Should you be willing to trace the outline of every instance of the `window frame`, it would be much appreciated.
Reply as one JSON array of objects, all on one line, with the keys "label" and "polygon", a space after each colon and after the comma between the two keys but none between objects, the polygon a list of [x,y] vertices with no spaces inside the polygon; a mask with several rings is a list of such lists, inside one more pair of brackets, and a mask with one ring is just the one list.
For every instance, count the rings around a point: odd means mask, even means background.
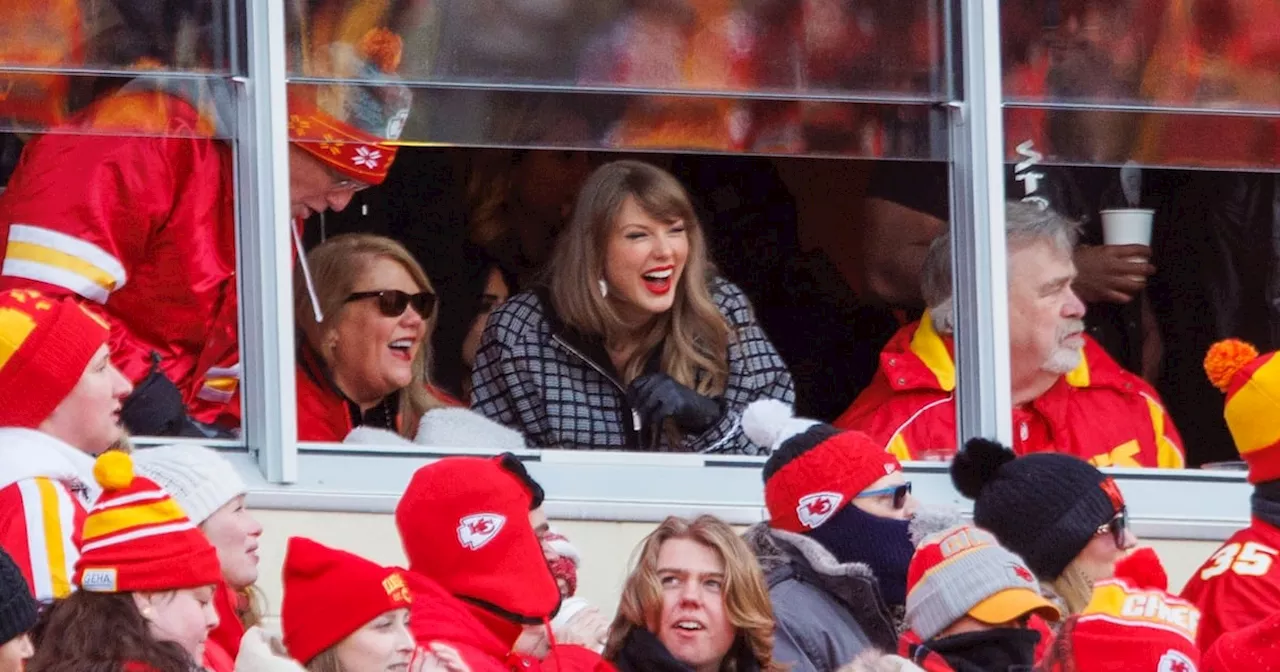
[{"label": "window frame", "polygon": [[[485,450],[299,443],[296,436],[291,279],[293,261],[290,231],[263,222],[289,221],[283,8],[271,0],[249,0],[249,79],[243,82],[245,124],[239,152],[241,176],[249,176],[241,254],[242,325],[241,346],[245,369],[245,437],[250,455],[228,454],[250,482],[252,505],[271,509],[389,513],[414,470],[431,459],[457,454],[492,454]],[[1004,258],[1004,132],[1001,84],[999,9],[997,3],[950,2],[947,25],[959,25],[959,36],[948,36],[954,82],[948,108],[952,183],[953,276],[957,311],[957,416],[960,440],[983,435],[1009,443],[1012,437],[1009,383],[1007,280]],[[520,454],[548,492],[547,512],[556,519],[654,522],[668,515],[711,512],[740,525],[763,519],[762,458],[528,449]],[[1141,535],[1176,540],[1221,540],[1249,522],[1249,487],[1242,473],[1190,470],[1172,471],[1108,468],[1125,493],[1135,530]],[[923,502],[969,512],[971,505],[953,488],[944,464],[915,461],[904,466]]]}]

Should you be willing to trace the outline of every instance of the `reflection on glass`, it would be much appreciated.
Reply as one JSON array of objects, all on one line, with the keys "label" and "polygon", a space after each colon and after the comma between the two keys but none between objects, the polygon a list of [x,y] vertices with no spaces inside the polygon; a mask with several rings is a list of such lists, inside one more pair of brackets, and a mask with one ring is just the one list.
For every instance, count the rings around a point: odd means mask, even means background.
[{"label": "reflection on glass", "polygon": [[[938,0],[875,0],[853,4],[842,0],[562,0],[445,0],[433,3],[405,2],[378,5],[344,0],[317,0],[290,6],[290,48],[315,53],[333,45],[354,43],[365,31],[382,25],[403,36],[407,47],[402,75],[413,82],[467,82],[499,87],[513,85],[620,87],[679,92],[734,91],[802,92],[836,96],[856,94],[917,100],[935,100],[947,90],[942,68],[942,3]],[[326,76],[296,58],[289,66],[294,76]]]},{"label": "reflection on glass", "polygon": [[1180,2],[1165,0],[1021,0],[1002,3],[1002,41],[1006,99],[1019,101],[1096,102],[1220,109],[1275,109],[1280,106],[1280,85],[1272,75],[1280,59],[1280,4],[1255,0]]},{"label": "reflection on glass", "polygon": [[[686,150],[839,156],[890,156],[910,158],[940,158],[946,154],[946,134],[929,132],[941,127],[939,112],[926,106],[898,106],[808,101],[749,100],[686,96],[639,96],[619,93],[498,91],[419,88],[413,91],[412,104],[397,144],[414,144],[601,149]],[[290,98],[313,96],[311,90],[318,86],[329,87],[340,98],[345,87],[361,85],[290,83]],[[378,89],[377,83],[364,88]]]},{"label": "reflection on glass", "polygon": [[129,73],[160,72],[192,75],[234,74],[230,22],[232,2],[220,0],[109,0],[87,3],[76,0],[9,0],[0,14],[0,128],[38,130],[59,127],[93,101],[132,82]]}]

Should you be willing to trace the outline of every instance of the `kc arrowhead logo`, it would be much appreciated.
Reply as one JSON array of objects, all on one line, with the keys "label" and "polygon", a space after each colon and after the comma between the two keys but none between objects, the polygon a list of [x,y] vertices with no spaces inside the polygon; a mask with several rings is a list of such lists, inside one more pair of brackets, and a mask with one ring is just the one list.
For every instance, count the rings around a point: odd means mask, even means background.
[{"label": "kc arrowhead logo", "polygon": [[479,513],[463,517],[457,530],[458,538],[463,547],[472,550],[478,550],[494,539],[506,522],[505,516],[494,513]]},{"label": "kc arrowhead logo", "polygon": [[808,494],[800,499],[797,509],[797,514],[801,523],[807,528],[812,529],[819,527],[835,514],[844,498],[840,493],[828,491]]}]

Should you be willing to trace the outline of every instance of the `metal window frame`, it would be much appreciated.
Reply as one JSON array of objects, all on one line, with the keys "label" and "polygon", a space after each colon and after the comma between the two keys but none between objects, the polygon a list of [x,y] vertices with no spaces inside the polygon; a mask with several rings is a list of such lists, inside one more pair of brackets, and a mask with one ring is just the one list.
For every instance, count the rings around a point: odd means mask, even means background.
[{"label": "metal window frame", "polygon": [[[489,453],[479,448],[434,448],[298,443],[297,432],[291,284],[292,258],[289,227],[271,224],[289,222],[285,36],[283,0],[248,0],[248,77],[236,78],[242,87],[236,168],[239,176],[241,337],[244,366],[244,433],[250,454],[227,452],[250,484],[251,505],[268,508],[319,511],[390,512],[415,468],[445,455]],[[1004,232],[1003,137],[998,4],[984,0],[947,0],[942,6],[948,30],[948,56],[954,86],[945,105],[951,154],[953,271],[957,317],[958,425],[961,441],[976,435],[1011,441],[1006,253]],[[563,520],[656,521],[667,515],[712,512],[740,525],[759,521],[764,514],[759,458],[528,450],[520,454],[549,493],[548,514]],[[1223,539],[1249,521],[1248,486],[1241,473],[1109,469],[1125,492],[1138,533],[1165,539]],[[953,489],[944,464],[908,462],[906,469],[926,503],[966,511],[970,505]]]}]

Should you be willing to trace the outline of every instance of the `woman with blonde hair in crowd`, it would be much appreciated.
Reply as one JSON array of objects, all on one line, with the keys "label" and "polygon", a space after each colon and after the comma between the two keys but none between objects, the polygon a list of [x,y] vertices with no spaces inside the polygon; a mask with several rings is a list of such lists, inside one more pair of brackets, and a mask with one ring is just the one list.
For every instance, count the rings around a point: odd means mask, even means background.
[{"label": "woman with blonde hair in crowd", "polygon": [[774,620],[766,582],[752,552],[728,524],[712,516],[702,515],[692,521],[670,516],[639,545],[633,569],[624,586],[618,612],[612,626],[603,656],[623,672],[780,672],[786,668],[773,661]]},{"label": "woman with blonde hair in crowd", "polygon": [[476,359],[471,405],[486,416],[523,432],[531,445],[542,447],[702,452],[754,453],[756,449],[740,431],[741,410],[752,400],[768,396],[789,402],[795,398],[790,374],[754,317],[750,304],[739,288],[715,276],[701,226],[684,188],[667,172],[641,161],[617,161],[597,168],[581,190],[572,219],[559,237],[542,284],[507,301],[490,316]]},{"label": "woman with blonde hair in crowd", "polygon": [[[26,668],[32,672],[82,672],[89,669],[131,672],[188,672],[202,668],[208,635],[220,622],[214,603],[215,587],[223,580],[217,552],[166,491],[149,479],[134,474],[132,457],[122,452],[109,451],[97,459],[93,473],[103,492],[80,527],[80,554],[75,566],[74,584],[78,590],[53,605],[45,616],[35,654]],[[212,672],[231,672],[228,666]]]},{"label": "woman with blonde hair in crowd", "polygon": [[429,337],[435,321],[436,296],[431,283],[413,256],[398,241],[370,234],[348,234],[329,238],[308,253],[305,265],[295,275],[295,317],[300,335],[297,358],[298,432],[300,440],[342,442],[355,427],[365,426],[386,430],[412,440],[422,417],[428,410],[444,406],[426,381],[430,357]]}]

